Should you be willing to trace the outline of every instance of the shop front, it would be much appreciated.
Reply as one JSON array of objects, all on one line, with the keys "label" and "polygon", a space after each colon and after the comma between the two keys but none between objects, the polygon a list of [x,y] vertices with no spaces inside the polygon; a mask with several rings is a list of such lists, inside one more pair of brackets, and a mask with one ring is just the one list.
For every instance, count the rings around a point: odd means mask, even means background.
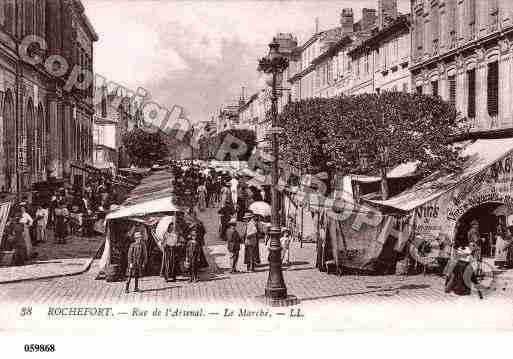
[{"label": "shop front", "polygon": [[[504,237],[508,227],[513,234],[513,138],[505,139],[481,139],[470,142],[462,143],[460,153],[465,158],[461,171],[453,173],[436,172],[406,191],[386,201],[372,201],[375,205],[392,207],[408,212],[413,219],[416,240],[429,243],[430,251],[429,255],[435,264],[445,246],[450,246],[451,254],[457,248],[466,247],[469,243],[470,232],[474,231],[480,237],[482,256],[495,259],[497,250],[496,246],[498,237]],[[497,227],[502,224],[504,231]]]}]

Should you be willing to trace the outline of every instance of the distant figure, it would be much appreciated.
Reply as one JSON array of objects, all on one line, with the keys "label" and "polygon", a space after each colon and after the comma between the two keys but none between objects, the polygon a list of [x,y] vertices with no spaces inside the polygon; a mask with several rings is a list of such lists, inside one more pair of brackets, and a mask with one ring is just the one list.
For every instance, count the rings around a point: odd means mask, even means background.
[{"label": "distant figure", "polygon": [[54,235],[56,243],[61,244],[65,244],[68,233],[67,227],[69,219],[69,212],[65,205],[64,201],[60,201],[58,206],[55,210],[55,222]]},{"label": "distant figure", "polygon": [[233,205],[237,208],[238,200],[238,190],[239,182],[235,176],[230,180],[230,185],[231,197]]},{"label": "distant figure", "polygon": [[199,185],[197,189],[198,201],[198,209],[201,211],[203,211],[207,206],[206,200],[207,196],[207,189],[203,182],[202,184]]},{"label": "distant figure", "polygon": [[231,268],[230,273],[236,273],[238,272],[237,268],[237,264],[239,256],[241,240],[240,236],[236,228],[237,220],[234,218],[229,221],[229,227],[226,232],[227,242],[227,248],[230,254]]},{"label": "distant figure", "polygon": [[249,212],[244,216],[244,220],[247,221],[244,237],[245,252],[244,255],[244,262],[247,266],[247,272],[255,272],[256,257],[255,252],[257,250],[258,238],[257,239],[258,233],[256,221],[253,213]]},{"label": "distant figure", "polygon": [[290,264],[290,243],[292,238],[290,235],[290,231],[287,227],[283,227],[282,230],[282,236],[280,240],[281,248],[281,259],[283,264],[288,265]]},{"label": "distant figure", "polygon": [[176,277],[178,270],[179,260],[178,249],[179,241],[179,237],[176,226],[176,222],[171,222],[168,227],[167,231],[164,235],[163,251],[161,271],[160,275],[164,278],[167,283],[171,277],[171,281],[176,281]]},{"label": "distant figure", "polygon": [[47,241],[46,229],[48,221],[48,209],[44,208],[41,204],[38,204],[37,207],[35,215],[36,216],[35,220],[36,224],[36,243],[45,242]]},{"label": "distant figure", "polygon": [[198,234],[196,229],[192,229],[189,235],[186,251],[186,262],[189,266],[190,278],[190,282],[199,282],[198,272],[198,268],[200,263],[200,255],[201,247],[200,243],[198,239]]},{"label": "distant figure", "polygon": [[126,284],[125,292],[129,294],[129,288],[131,279],[134,278],[135,284],[134,292],[139,292],[139,285],[138,281],[147,262],[147,251],[146,247],[142,241],[142,234],[139,232],[135,232],[133,236],[134,242],[130,246],[128,252],[128,278]]},{"label": "distant figure", "polygon": [[33,248],[31,239],[30,234],[30,228],[33,224],[33,220],[31,216],[27,213],[26,208],[23,204],[20,208],[21,218],[20,216],[19,222],[23,224],[23,237],[25,241],[27,250],[27,255],[29,259],[32,258],[33,254]]}]

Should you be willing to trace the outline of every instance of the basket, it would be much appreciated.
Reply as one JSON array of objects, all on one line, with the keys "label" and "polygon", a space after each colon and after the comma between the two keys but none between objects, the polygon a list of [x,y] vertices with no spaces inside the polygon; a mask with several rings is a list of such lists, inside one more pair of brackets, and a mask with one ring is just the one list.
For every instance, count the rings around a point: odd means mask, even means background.
[{"label": "basket", "polygon": [[105,272],[107,282],[115,282],[119,280],[120,278],[119,268],[120,268],[118,264],[107,265]]},{"label": "basket", "polygon": [[14,265],[15,251],[13,250],[9,251],[0,251],[0,267],[6,267]]}]

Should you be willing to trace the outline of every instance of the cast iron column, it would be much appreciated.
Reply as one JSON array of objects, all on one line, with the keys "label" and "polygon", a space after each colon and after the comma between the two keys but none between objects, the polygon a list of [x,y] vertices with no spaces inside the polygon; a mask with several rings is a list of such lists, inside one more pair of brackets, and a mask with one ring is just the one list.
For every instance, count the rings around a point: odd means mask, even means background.
[{"label": "cast iron column", "polygon": [[273,69],[272,74],[272,105],[271,109],[272,113],[272,127],[274,131],[272,133],[272,152],[273,156],[272,171],[272,201],[271,222],[272,226],[270,232],[269,265],[269,274],[265,290],[265,296],[273,300],[283,299],[287,298],[287,289],[283,278],[281,257],[280,230],[280,225],[278,209],[278,152],[278,135],[275,130],[278,126],[277,121],[277,103],[278,99],[277,92],[277,69]]}]

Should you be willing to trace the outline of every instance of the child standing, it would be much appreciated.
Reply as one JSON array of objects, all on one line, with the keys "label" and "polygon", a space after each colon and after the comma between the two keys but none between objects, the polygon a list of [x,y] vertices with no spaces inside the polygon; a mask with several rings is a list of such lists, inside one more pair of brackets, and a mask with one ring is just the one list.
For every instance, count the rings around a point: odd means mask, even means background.
[{"label": "child standing", "polygon": [[190,282],[199,282],[198,273],[198,269],[200,257],[200,243],[198,238],[198,234],[196,229],[192,229],[189,235],[189,239],[187,243],[186,254],[186,260],[188,264],[190,272]]},{"label": "child standing", "polygon": [[134,241],[130,246],[128,252],[128,278],[126,284],[125,292],[129,294],[129,287],[131,278],[135,278],[135,286],[134,291],[139,292],[138,281],[141,275],[142,271],[146,264],[147,260],[147,251],[145,246],[142,242],[142,234],[139,232],[134,232]]},{"label": "child standing", "polygon": [[290,231],[288,228],[284,227],[282,229],[282,236],[280,239],[281,246],[282,250],[281,255],[282,263],[289,265],[290,263],[290,244],[291,240]]}]

